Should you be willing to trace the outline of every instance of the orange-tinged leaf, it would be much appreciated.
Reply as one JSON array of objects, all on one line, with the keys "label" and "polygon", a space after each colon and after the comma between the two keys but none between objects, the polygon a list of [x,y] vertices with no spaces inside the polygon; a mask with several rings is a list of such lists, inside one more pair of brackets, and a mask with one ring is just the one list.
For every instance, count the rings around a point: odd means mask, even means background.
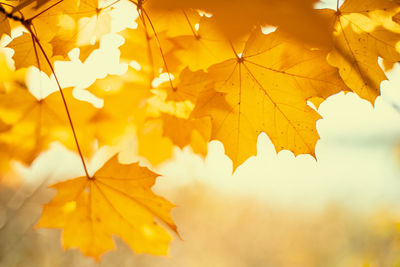
[{"label": "orange-tinged leaf", "polygon": [[287,41],[277,32],[265,36],[259,31],[255,31],[249,39],[243,52],[236,57],[210,67],[208,71],[211,80],[215,81],[215,89],[206,89],[200,96],[192,115],[197,117],[210,115],[212,119],[212,139],[220,140],[224,144],[227,155],[233,160],[234,169],[249,157],[256,154],[256,144],[258,135],[262,132],[266,132],[277,150],[288,149],[296,155],[306,153],[314,155],[314,147],[319,137],[315,127],[316,122],[321,116],[307,105],[307,99],[317,96],[325,98],[346,88],[338,76],[337,71],[326,63],[324,51],[310,50]]},{"label": "orange-tinged leaf", "polygon": [[165,10],[153,9],[150,4],[148,6],[146,1],[142,6],[142,8],[146,13],[148,15],[147,20],[150,28],[153,26],[156,32],[165,32],[168,37],[172,37],[186,35],[191,34],[194,28],[194,25],[199,22],[200,18],[201,18],[199,14],[196,10],[190,8],[188,9],[182,9],[166,8]]},{"label": "orange-tinged leaf", "polygon": [[18,1],[19,3],[14,9],[14,11],[16,11],[20,10],[25,7],[32,4],[32,3],[36,3],[35,8],[39,8],[40,7],[48,2],[53,1],[51,0],[20,0],[22,1]]},{"label": "orange-tinged leaf", "polygon": [[[23,33],[23,35],[12,40],[12,42],[7,46],[11,48],[15,51],[13,58],[17,70],[21,68],[26,68],[32,66],[34,66],[49,75],[52,73],[51,67],[49,65],[44,54],[42,52],[40,48],[31,35],[27,33]],[[42,46],[48,58],[51,59],[53,54],[51,45],[47,43],[41,43]]]},{"label": "orange-tinged leaf", "polygon": [[212,13],[217,21],[219,26],[227,37],[233,38],[247,34],[256,25],[276,25],[299,40],[307,42],[315,45],[327,47],[331,47],[331,39],[328,32],[329,27],[328,20],[321,16],[313,9],[313,5],[318,1],[314,0],[248,0],[245,2],[238,0],[221,0],[217,1],[213,0],[176,0],[172,1],[158,0],[150,1],[151,7],[155,9],[188,8],[197,8]]},{"label": "orange-tinged leaf", "polygon": [[62,241],[65,249],[77,247],[86,255],[99,259],[103,253],[114,248],[113,235],[120,236],[136,253],[148,253],[156,255],[165,255],[168,249],[168,245],[171,239],[171,235],[165,228],[169,229],[176,233],[176,227],[169,212],[175,206],[164,198],[153,193],[151,189],[155,182],[158,175],[144,167],[140,167],[138,163],[126,164],[120,164],[116,155],[104,164],[91,178],[81,177],[58,183],[51,187],[57,189],[57,194],[52,201],[45,205],[38,227],[63,228]]},{"label": "orange-tinged leaf", "polygon": [[0,118],[0,133],[5,131],[9,130],[11,126],[6,123]]},{"label": "orange-tinged leaf", "polygon": [[11,28],[8,20],[4,13],[0,13],[0,36],[1,38],[3,34],[11,35]]}]

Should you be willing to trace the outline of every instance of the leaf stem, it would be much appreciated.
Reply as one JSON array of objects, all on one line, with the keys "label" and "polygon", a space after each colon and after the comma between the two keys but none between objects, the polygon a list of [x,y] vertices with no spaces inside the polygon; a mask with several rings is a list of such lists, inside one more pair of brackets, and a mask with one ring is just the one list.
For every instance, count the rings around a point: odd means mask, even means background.
[{"label": "leaf stem", "polygon": [[182,9],[182,11],[186,19],[193,34],[196,39],[200,38],[199,37],[198,33],[196,32],[189,19],[185,11]]},{"label": "leaf stem", "polygon": [[[154,34],[155,39],[157,43],[163,62],[165,69],[168,75],[170,85],[173,90],[175,87],[173,84],[171,76],[171,74],[169,71],[169,70],[165,57],[158,35],[152,22],[151,21],[149,16],[146,11],[142,8],[139,10],[143,12],[143,13],[146,17]],[[141,17],[143,15],[139,13]],[[144,16],[143,19],[144,21]]]},{"label": "leaf stem", "polygon": [[75,143],[82,163],[86,177],[91,180],[91,177],[88,172],[87,168],[78,140],[74,125],[71,116],[66,99],[58,79],[53,67],[53,66],[44,50],[44,49],[40,42],[32,30],[30,24],[24,24],[25,28],[29,31],[32,37],[33,41],[33,45],[37,44],[52,72],[56,81],[63,103],[68,119],[70,127],[72,131]]}]

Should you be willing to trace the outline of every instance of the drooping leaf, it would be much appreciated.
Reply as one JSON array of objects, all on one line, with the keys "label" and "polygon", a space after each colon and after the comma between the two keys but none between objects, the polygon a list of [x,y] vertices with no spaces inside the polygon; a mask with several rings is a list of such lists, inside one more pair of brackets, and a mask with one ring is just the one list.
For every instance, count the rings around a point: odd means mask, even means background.
[{"label": "drooping leaf", "polygon": [[377,20],[374,15],[377,11],[381,17],[391,18],[400,7],[395,1],[384,0],[379,2],[375,1],[368,1],[348,0],[343,5],[338,12],[330,11],[330,15],[335,23],[334,26],[334,38],[336,49],[331,52],[328,57],[329,64],[338,68],[341,76],[347,86],[361,97],[369,101],[373,104],[377,96],[380,96],[380,85],[382,81],[387,79],[382,69],[378,63],[378,57],[394,62],[400,60],[400,53],[396,46],[400,39],[400,34],[385,28],[381,21]]},{"label": "drooping leaf", "polygon": [[86,177],[80,177],[53,185],[58,192],[52,201],[45,205],[38,227],[63,228],[62,237],[63,244],[66,249],[77,247],[86,255],[99,259],[103,253],[114,248],[113,235],[119,236],[123,240],[137,253],[150,253],[156,255],[166,255],[171,236],[165,229],[165,227],[176,233],[176,227],[169,212],[175,206],[165,199],[153,193],[151,189],[155,182],[157,174],[144,167],[140,167],[138,163],[127,164],[120,164],[116,155],[104,164],[91,178]]},{"label": "drooping leaf", "polygon": [[256,144],[258,135],[262,132],[266,132],[277,150],[288,149],[296,155],[301,154],[309,154],[314,155],[314,147],[319,137],[315,127],[316,122],[321,116],[306,104],[309,98],[317,96],[324,98],[347,88],[340,79],[336,70],[327,64],[325,58],[325,52],[316,50],[310,50],[286,40],[277,32],[265,36],[259,31],[255,31],[249,39],[242,53],[238,54],[233,58],[213,66],[207,70],[210,80],[215,81],[215,89],[206,89],[200,96],[193,113],[197,117],[211,115],[212,123],[212,139],[220,140],[224,144],[227,155],[232,159],[235,169],[249,157],[256,154]]}]

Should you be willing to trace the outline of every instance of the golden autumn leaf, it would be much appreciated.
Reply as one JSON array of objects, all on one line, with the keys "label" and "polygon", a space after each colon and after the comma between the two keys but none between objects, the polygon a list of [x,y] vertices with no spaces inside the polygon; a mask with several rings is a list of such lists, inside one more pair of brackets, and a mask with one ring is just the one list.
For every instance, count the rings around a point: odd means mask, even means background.
[{"label": "golden autumn leaf", "polygon": [[201,17],[198,11],[192,8],[182,9],[177,9],[172,6],[169,9],[168,7],[164,10],[156,8],[153,8],[152,2],[153,0],[149,1],[143,1],[143,3],[139,9],[139,12],[144,13],[143,16],[145,19],[143,24],[147,25],[147,30],[153,31],[153,26],[156,33],[164,32],[170,38],[177,36],[181,36],[185,35],[192,34],[194,25],[200,21]]},{"label": "golden autumn leaf", "polygon": [[[51,0],[43,4],[40,8],[30,5],[25,6],[20,10],[15,13],[17,18],[21,25],[22,24],[29,34],[35,35],[36,37],[43,45],[48,43],[54,36],[58,34],[60,29],[59,22],[59,16],[63,16],[65,14],[75,14],[78,12],[79,4],[79,0],[67,0],[59,1],[55,0]],[[49,57],[51,57],[52,53],[50,53]]]},{"label": "golden autumn leaf", "polygon": [[328,55],[328,62],[333,66],[337,67],[343,80],[347,86],[361,97],[369,101],[373,104],[377,96],[380,96],[380,85],[382,81],[387,79],[382,69],[378,63],[378,57],[389,60],[392,62],[400,60],[400,52],[396,46],[400,38],[400,34],[385,28],[381,21],[377,20],[374,14],[378,12],[381,19],[385,17],[391,19],[400,8],[399,4],[394,1],[385,0],[379,1],[370,1],[348,0],[340,7],[338,12],[328,11],[334,22],[334,41],[337,48]]},{"label": "golden autumn leaf", "polygon": [[122,239],[137,253],[149,253],[157,255],[166,255],[171,236],[165,227],[177,234],[175,225],[169,212],[175,206],[165,199],[153,193],[151,189],[155,182],[158,175],[144,167],[140,167],[138,163],[126,164],[120,164],[116,155],[109,160],[91,177],[80,177],[53,185],[52,188],[57,189],[57,194],[52,201],[45,205],[42,216],[37,226],[51,228],[62,228],[63,244],[66,249],[77,247],[86,255],[99,259],[104,252],[116,248],[112,238],[115,234]]},{"label": "golden autumn leaf", "polygon": [[[192,9],[186,9],[178,10],[170,9],[166,10],[152,9],[148,2],[143,1],[137,4],[138,17],[137,22],[138,25],[136,29],[127,29],[120,34],[125,38],[125,44],[121,46],[121,58],[128,61],[137,61],[141,66],[149,75],[150,81],[157,77],[160,73],[165,72],[172,73],[179,70],[181,64],[180,60],[173,50],[176,49],[172,39],[174,37],[185,35],[192,34],[194,30],[194,25],[200,20],[200,16],[198,12]],[[140,51],[145,53],[136,53]]]},{"label": "golden autumn leaf", "polygon": [[[51,45],[47,43],[41,44],[42,47],[45,54],[44,54],[32,35],[27,33],[23,33],[23,35],[14,39],[8,46],[8,47],[13,49],[15,52],[13,58],[15,65],[15,69],[26,68],[32,66],[34,66],[49,75],[52,74],[52,70],[49,64],[46,59],[46,55],[49,59],[51,59],[53,54]],[[54,63],[54,60],[50,60],[52,64]]]},{"label": "golden autumn leaf", "polygon": [[[207,69],[210,66],[216,63],[230,58],[232,54],[231,51],[231,46],[226,36],[222,35],[220,30],[216,26],[215,19],[203,17],[197,25],[198,27],[193,26],[193,32],[187,35],[178,36],[171,39],[177,47],[175,53],[180,60],[181,60],[183,64],[193,70]],[[235,43],[239,43],[242,40],[236,40]]]},{"label": "golden autumn leaf", "polygon": [[[98,141],[99,146],[108,145],[116,145],[121,138],[127,126],[133,123],[144,121],[145,115],[146,100],[152,95],[149,87],[142,73],[137,72],[133,68],[129,67],[127,73],[120,75],[110,75],[103,79],[99,79],[86,90],[98,97],[104,100],[104,104],[102,108],[97,110],[88,120],[88,127],[83,128],[83,135],[87,136]],[[113,127],[109,127],[112,123]]]},{"label": "golden autumn leaf", "polygon": [[66,58],[69,51],[70,51],[74,48],[80,48],[80,58],[84,61],[90,54],[93,50],[99,47],[98,43],[102,36],[109,33],[111,29],[111,17],[109,13],[112,6],[103,8],[99,5],[99,0],[86,0],[84,1],[79,1],[79,6],[76,11],[72,12],[71,11],[62,13],[57,16],[58,20],[57,26],[58,26],[57,32],[50,42],[53,47],[53,51],[54,55],[60,55]]},{"label": "golden autumn leaf", "polygon": [[[151,164],[155,165],[159,164],[172,157],[173,144],[171,140],[163,135],[163,123],[161,119],[150,119],[138,125],[137,133],[138,145],[138,154],[144,157],[149,160]],[[154,153],[155,150],[158,153]]]},{"label": "golden autumn leaf", "polygon": [[185,101],[191,101],[192,103],[196,103],[199,92],[203,87],[207,86],[208,81],[207,81],[205,72],[201,71],[192,72],[189,68],[185,68],[180,74],[177,80],[174,80],[174,84],[172,87],[168,81],[159,86],[158,88],[165,91],[167,95],[165,100],[168,101],[180,102]]},{"label": "golden autumn leaf", "polygon": [[[5,14],[1,13],[0,14],[0,38],[4,34],[10,35],[11,33],[11,28],[8,20],[7,19]],[[2,8],[1,6],[0,8]]]},{"label": "golden autumn leaf", "polygon": [[[26,89],[16,89],[4,95],[0,95],[0,118],[4,120],[9,126],[7,130],[0,132],[0,141],[9,145],[9,155],[26,163],[31,163],[39,153],[48,148],[49,143],[56,140],[60,141],[65,145],[72,149],[76,147],[69,126],[66,111],[60,108],[63,104],[60,92],[55,92],[46,97],[38,99],[34,96]],[[89,118],[96,110],[91,104],[75,99],[72,95],[72,88],[62,89],[71,109],[71,115],[74,120],[76,125],[80,127],[87,124]],[[84,148],[85,152],[87,153],[91,150]],[[85,143],[89,146],[88,142]]]},{"label": "golden autumn leaf", "polygon": [[81,59],[85,60],[94,49],[98,48],[98,42],[100,37],[110,32],[111,17],[108,13],[110,7],[100,8],[97,0],[87,0],[83,1],[73,0],[56,1],[52,0],[45,3],[38,8],[28,5],[21,8],[18,12],[17,20],[25,27],[28,33],[24,33],[21,37],[17,37],[9,46],[15,50],[15,54],[14,58],[17,69],[34,65],[49,75],[52,73],[51,68],[45,57],[47,57],[53,66],[54,61],[61,58],[67,58],[67,53],[74,48],[80,48],[81,52]]},{"label": "golden autumn leaf", "polygon": [[20,0],[22,1],[17,1],[19,2],[17,6],[14,9],[14,11],[16,11],[20,10],[25,7],[31,5],[32,3],[36,3],[35,8],[39,8],[40,7],[48,2],[52,1],[50,0]]},{"label": "golden autumn leaf", "polygon": [[[257,139],[260,133],[266,133],[277,151],[290,150],[296,155],[305,154],[315,155],[315,147],[319,137],[316,126],[319,105],[334,93],[351,91],[372,102],[379,96],[381,83],[386,77],[377,60],[388,69],[400,60],[400,0],[346,0],[338,10],[315,10],[316,0],[222,0],[218,1],[204,0],[128,0],[19,0],[0,3],[0,37],[14,52],[12,57],[0,50],[0,177],[13,168],[12,159],[29,165],[54,141],[59,141],[70,150],[77,151],[87,175],[52,185],[57,191],[55,198],[45,206],[39,227],[63,228],[63,243],[65,248],[78,248],[86,255],[99,259],[106,252],[115,248],[112,236],[119,236],[136,252],[163,255],[167,253],[171,236],[165,228],[178,232],[170,214],[173,204],[153,193],[152,188],[158,175],[137,163],[121,165],[115,155],[91,177],[84,161],[106,146],[155,165],[172,158],[174,148],[191,147],[194,152],[205,157],[209,140],[218,140],[223,143],[227,155],[232,159],[234,170],[257,152]],[[60,68],[78,60],[68,52],[79,48],[79,59],[84,61],[101,45],[100,51],[86,62],[79,62],[79,67],[88,71],[89,79],[99,78],[86,88],[81,88],[82,81],[74,92],[88,97],[87,101],[77,100],[71,88],[62,89],[54,67],[55,60],[72,60],[56,66]],[[56,81],[59,91],[46,96],[37,96],[27,89],[25,68],[36,66]],[[105,63],[93,64],[107,49],[108,44],[122,53],[112,53],[112,62],[120,68],[115,72]],[[275,33],[263,34],[260,27],[277,25]],[[128,18],[120,20],[121,8],[130,6]],[[126,74],[119,71],[129,63]],[[85,80],[86,73],[79,73],[79,79]],[[13,58],[16,71],[9,66]],[[22,29],[22,35],[13,36]],[[118,25],[122,21],[128,25]]]},{"label": "golden autumn leaf", "polygon": [[149,4],[153,9],[189,8],[189,7],[207,11],[213,14],[224,35],[233,38],[247,34],[254,26],[267,25],[274,25],[278,26],[283,30],[298,39],[315,45],[327,47],[331,47],[331,39],[329,35],[329,23],[326,19],[313,9],[313,5],[318,1],[312,0],[250,0],[245,2],[237,0],[225,0],[221,1],[205,0],[182,0],[170,1],[152,0]]},{"label": "golden autumn leaf", "polygon": [[194,152],[205,156],[207,153],[207,145],[211,135],[211,123],[210,118],[206,117],[193,119],[188,119],[190,120],[180,118],[167,114],[162,114],[161,118],[163,121],[163,135],[170,138],[173,143],[179,147],[182,148],[190,144]]},{"label": "golden autumn leaf", "polygon": [[224,144],[227,155],[231,158],[235,169],[249,157],[256,154],[256,144],[258,136],[261,132],[267,133],[277,151],[288,149],[296,155],[301,154],[309,154],[314,155],[314,147],[319,137],[315,127],[316,121],[320,118],[319,114],[307,105],[307,99],[317,96],[325,98],[346,88],[338,76],[337,71],[326,63],[325,58],[326,54],[322,51],[312,51],[283,39],[279,33],[264,35],[259,31],[255,31],[249,39],[243,51],[234,58],[212,66],[207,71],[211,80],[215,81],[215,89],[206,89],[200,96],[195,108],[193,117],[210,116],[212,120],[212,139],[220,140]]},{"label": "golden autumn leaf", "polygon": [[[174,54],[170,53],[174,46],[169,39],[165,38],[165,32],[157,32],[157,39],[153,32],[146,27],[142,26],[142,22],[138,21],[139,25],[137,29],[127,29],[120,33],[125,38],[125,43],[120,47],[121,55],[121,59],[127,62],[135,61],[139,63],[144,72],[148,73],[148,83],[150,84],[153,79],[158,76],[160,72],[165,71],[166,63],[167,62],[170,71],[175,70],[178,64],[176,64],[177,60]],[[139,54],[138,51],[142,51]]]}]

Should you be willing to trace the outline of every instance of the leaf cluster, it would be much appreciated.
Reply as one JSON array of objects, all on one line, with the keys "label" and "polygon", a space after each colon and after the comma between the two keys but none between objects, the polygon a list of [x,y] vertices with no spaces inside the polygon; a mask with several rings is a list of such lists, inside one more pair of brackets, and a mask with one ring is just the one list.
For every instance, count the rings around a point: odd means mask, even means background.
[{"label": "leaf cluster", "polygon": [[[217,140],[223,143],[226,153],[232,160],[234,169],[255,154],[258,135],[263,132],[267,134],[277,150],[291,150],[295,155],[306,154],[315,155],[315,146],[319,138],[315,124],[321,117],[316,109],[327,97],[342,91],[355,93],[373,104],[380,92],[380,83],[387,78],[377,59],[382,58],[387,67],[400,60],[398,44],[400,37],[400,2],[396,0],[347,0],[335,10],[328,9],[318,10],[313,8],[316,1],[289,0],[285,1],[270,0],[228,1],[192,0],[188,1],[132,0],[110,2],[95,0],[22,0],[13,5],[0,1],[0,36],[13,36],[12,30],[22,26],[23,34],[13,38],[7,47],[14,50],[15,71],[1,59],[0,84],[0,172],[9,171],[11,159],[29,164],[55,140],[80,154],[85,175],[53,186],[58,192],[55,198],[45,206],[39,227],[63,228],[63,243],[66,248],[79,247],[84,254],[97,258],[114,247],[111,235],[118,235],[137,252],[166,254],[171,232],[178,233],[170,214],[173,204],[150,191],[158,175],[137,163],[120,165],[116,155],[94,174],[90,175],[85,163],[101,146],[119,146],[126,135],[134,135],[137,140],[137,153],[155,165],[171,157],[173,146],[183,147],[190,146],[195,153],[206,155],[208,141]],[[117,33],[126,40],[120,47],[120,61],[130,65],[123,75],[109,75],[82,89],[105,102],[101,108],[74,97],[73,88],[61,88],[53,62],[68,59],[68,52],[78,47],[80,60],[84,61],[99,47],[102,37],[113,31],[114,11],[120,9],[129,4],[137,10],[128,19],[136,22],[137,28],[125,28]],[[54,78],[59,90],[48,95],[35,95],[26,87],[24,69],[34,66]],[[267,34],[261,30],[267,25],[274,25],[276,30]]]}]

